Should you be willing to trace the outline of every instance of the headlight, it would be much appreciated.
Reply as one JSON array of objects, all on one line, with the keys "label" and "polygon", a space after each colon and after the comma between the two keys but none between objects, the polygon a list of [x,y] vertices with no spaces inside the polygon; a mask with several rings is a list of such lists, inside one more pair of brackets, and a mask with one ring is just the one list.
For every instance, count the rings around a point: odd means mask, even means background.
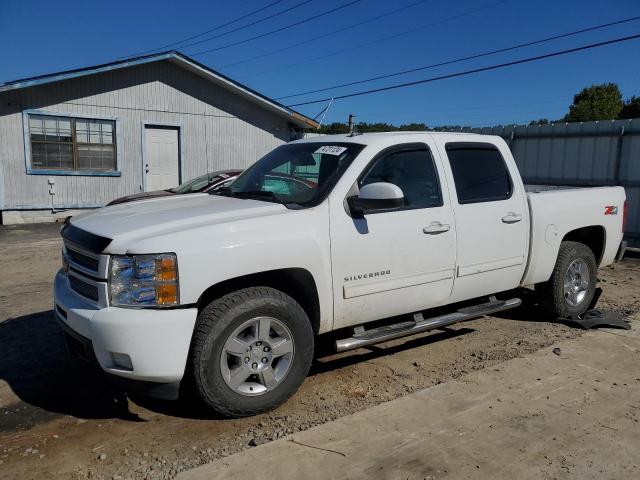
[{"label": "headlight", "polygon": [[111,257],[109,280],[111,304],[115,306],[131,306],[136,307],[153,306],[158,307],[179,305],[178,275],[176,255],[172,253],[164,254],[121,256],[116,255]]}]

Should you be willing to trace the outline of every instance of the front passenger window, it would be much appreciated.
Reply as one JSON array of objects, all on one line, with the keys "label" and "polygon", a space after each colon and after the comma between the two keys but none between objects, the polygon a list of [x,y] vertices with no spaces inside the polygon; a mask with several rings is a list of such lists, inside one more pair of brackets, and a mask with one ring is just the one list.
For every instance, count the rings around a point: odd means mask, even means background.
[{"label": "front passenger window", "polygon": [[407,209],[429,208],[443,205],[437,172],[430,152],[426,149],[417,149],[415,150],[398,151],[389,154],[376,161],[359,183],[360,187],[371,183],[382,182],[392,183],[399,187],[403,192]]}]

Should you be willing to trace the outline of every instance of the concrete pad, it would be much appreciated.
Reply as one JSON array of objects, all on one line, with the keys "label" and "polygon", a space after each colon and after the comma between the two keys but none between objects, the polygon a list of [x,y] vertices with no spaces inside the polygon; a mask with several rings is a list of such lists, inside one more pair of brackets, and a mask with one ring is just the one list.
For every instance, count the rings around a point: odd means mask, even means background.
[{"label": "concrete pad", "polygon": [[445,383],[276,441],[255,447],[179,475],[180,480],[248,479],[263,478],[288,479],[344,479],[509,478],[528,479],[551,478],[640,478],[640,329],[637,321],[631,331],[605,330],[588,332],[583,337],[558,344],[559,351],[547,348],[525,357],[511,360],[492,369],[475,372],[455,381]]}]

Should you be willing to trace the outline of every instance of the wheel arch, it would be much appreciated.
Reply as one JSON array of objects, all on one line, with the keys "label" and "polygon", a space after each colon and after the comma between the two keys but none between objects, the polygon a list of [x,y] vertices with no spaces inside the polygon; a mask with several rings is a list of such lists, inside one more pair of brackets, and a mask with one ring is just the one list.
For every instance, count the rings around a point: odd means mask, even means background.
[{"label": "wheel arch", "polygon": [[600,225],[593,225],[579,228],[567,232],[561,241],[572,241],[584,244],[585,245],[590,248],[594,255],[597,265],[600,265],[605,251],[606,243],[606,231],[604,227]]},{"label": "wheel arch", "polygon": [[318,333],[320,326],[320,304],[318,291],[315,279],[309,271],[303,268],[285,268],[249,274],[225,280],[209,287],[201,294],[197,302],[198,312],[210,302],[227,294],[243,288],[261,286],[270,287],[281,291],[292,297],[302,306],[310,320],[314,334]]}]

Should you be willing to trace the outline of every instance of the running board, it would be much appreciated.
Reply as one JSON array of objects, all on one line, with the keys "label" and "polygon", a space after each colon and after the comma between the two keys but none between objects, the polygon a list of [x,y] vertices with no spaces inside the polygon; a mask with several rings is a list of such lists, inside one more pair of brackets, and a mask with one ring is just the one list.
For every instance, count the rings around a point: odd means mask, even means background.
[{"label": "running board", "polygon": [[503,301],[499,301],[492,297],[489,302],[459,309],[454,312],[431,318],[424,318],[421,312],[414,314],[414,320],[381,327],[369,330],[357,329],[352,337],[335,341],[335,348],[337,352],[341,352],[371,345],[386,341],[451,325],[457,323],[474,319],[481,316],[495,313],[515,308],[522,304],[522,300],[518,297]]}]

